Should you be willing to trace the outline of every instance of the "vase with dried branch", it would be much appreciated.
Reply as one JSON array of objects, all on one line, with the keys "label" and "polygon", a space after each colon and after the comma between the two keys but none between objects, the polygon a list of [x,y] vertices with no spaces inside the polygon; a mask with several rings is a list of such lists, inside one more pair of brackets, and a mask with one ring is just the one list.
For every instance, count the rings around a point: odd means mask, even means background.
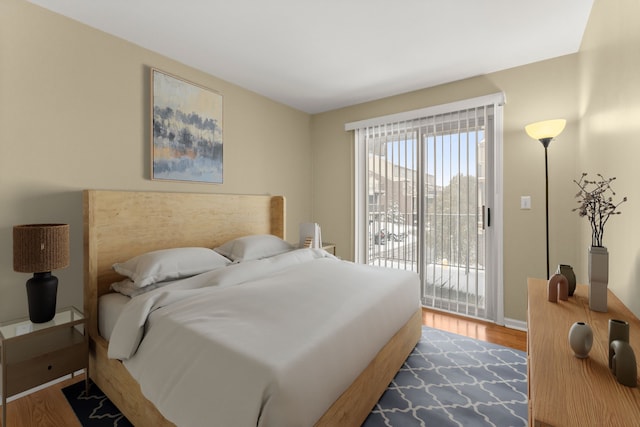
[{"label": "vase with dried branch", "polygon": [[602,174],[597,174],[597,179],[588,180],[587,173],[583,173],[579,180],[574,180],[580,190],[576,195],[578,206],[572,210],[577,211],[580,217],[585,217],[589,220],[592,233],[591,246],[589,250],[589,263],[588,267],[589,277],[589,302],[591,310],[607,312],[608,259],[608,250],[603,245],[604,228],[611,216],[621,214],[618,206],[627,201],[627,196],[617,201],[613,201],[616,194],[610,185],[616,178],[605,178]]}]

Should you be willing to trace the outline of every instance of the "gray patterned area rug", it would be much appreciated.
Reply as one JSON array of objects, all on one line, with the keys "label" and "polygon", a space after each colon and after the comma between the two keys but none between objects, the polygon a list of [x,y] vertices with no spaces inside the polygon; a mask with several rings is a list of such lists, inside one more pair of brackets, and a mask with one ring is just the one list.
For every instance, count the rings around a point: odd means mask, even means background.
[{"label": "gray patterned area rug", "polygon": [[134,427],[129,421],[109,399],[108,399],[95,383],[90,384],[89,394],[86,393],[84,380],[80,382],[70,385],[62,389],[62,391],[77,417],[80,423],[84,427]]},{"label": "gray patterned area rug", "polygon": [[492,426],[496,427],[527,426],[528,422],[526,356],[524,352],[423,326],[421,339],[365,422],[362,427],[461,426]]},{"label": "gray patterned area rug", "polygon": [[[417,426],[436,427],[457,426],[464,427],[487,426],[504,427],[527,426],[527,398],[526,356],[523,352],[423,326],[421,339],[364,423],[363,427],[410,427]],[[66,387],[62,390],[83,427],[102,426],[132,426],[94,383],[88,396],[84,393],[84,381]]]}]

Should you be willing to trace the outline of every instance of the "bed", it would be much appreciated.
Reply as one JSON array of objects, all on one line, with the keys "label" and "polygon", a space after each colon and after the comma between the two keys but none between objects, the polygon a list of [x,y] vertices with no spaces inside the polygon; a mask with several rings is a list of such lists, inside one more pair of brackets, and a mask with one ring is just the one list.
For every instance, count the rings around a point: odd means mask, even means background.
[{"label": "bed", "polygon": [[[99,332],[99,298],[111,292],[110,284],[123,278],[112,269],[112,265],[150,251],[179,247],[216,247],[228,241],[242,236],[268,234],[285,239],[285,200],[282,196],[208,194],[85,190],[83,194],[85,271],[84,306],[90,342],[90,377],[120,409],[135,426],[161,426],[175,425],[166,419],[154,404],[144,396],[140,385],[121,360],[108,358],[109,343]],[[332,402],[313,425],[320,426],[358,426],[363,422],[419,339],[421,327],[421,311],[416,301],[416,309],[403,324],[383,338],[380,348],[362,370],[344,390],[329,398]]]}]

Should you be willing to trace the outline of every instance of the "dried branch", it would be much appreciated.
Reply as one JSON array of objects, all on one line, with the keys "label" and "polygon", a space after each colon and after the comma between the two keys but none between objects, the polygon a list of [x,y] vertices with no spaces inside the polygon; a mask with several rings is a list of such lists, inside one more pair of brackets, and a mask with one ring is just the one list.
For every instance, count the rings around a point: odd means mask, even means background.
[{"label": "dried branch", "polygon": [[601,174],[597,174],[598,180],[587,180],[587,173],[583,173],[579,181],[573,180],[581,190],[575,195],[578,200],[578,206],[571,211],[578,211],[579,216],[588,218],[592,231],[592,246],[602,247],[604,228],[611,215],[618,215],[622,213],[618,210],[619,205],[627,201],[627,196],[617,203],[614,203],[613,198],[616,194],[611,187],[611,182],[615,180],[615,177],[609,178],[604,178]]}]

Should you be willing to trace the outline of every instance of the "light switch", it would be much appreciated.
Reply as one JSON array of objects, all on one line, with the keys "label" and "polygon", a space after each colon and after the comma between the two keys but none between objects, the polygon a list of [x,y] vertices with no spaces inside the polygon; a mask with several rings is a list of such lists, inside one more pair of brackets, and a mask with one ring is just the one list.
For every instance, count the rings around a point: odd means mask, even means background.
[{"label": "light switch", "polygon": [[531,196],[521,196],[521,209],[525,209],[527,210],[531,209]]}]

